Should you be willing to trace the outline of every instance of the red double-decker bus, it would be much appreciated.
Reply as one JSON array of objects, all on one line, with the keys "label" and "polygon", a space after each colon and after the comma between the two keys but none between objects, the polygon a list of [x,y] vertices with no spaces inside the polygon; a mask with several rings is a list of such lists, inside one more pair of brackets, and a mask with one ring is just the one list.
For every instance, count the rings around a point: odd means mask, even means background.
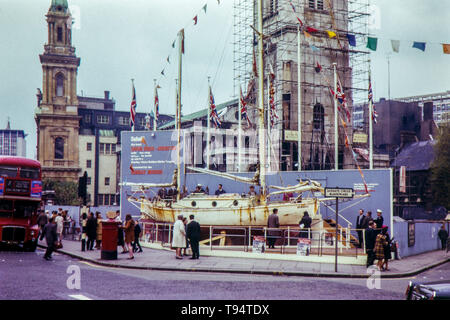
[{"label": "red double-decker bus", "polygon": [[41,204],[42,189],[41,172],[41,166],[38,161],[20,157],[6,156],[0,156],[0,242],[8,244],[21,244],[26,251],[35,251],[37,244],[39,229],[36,223],[37,212]]}]

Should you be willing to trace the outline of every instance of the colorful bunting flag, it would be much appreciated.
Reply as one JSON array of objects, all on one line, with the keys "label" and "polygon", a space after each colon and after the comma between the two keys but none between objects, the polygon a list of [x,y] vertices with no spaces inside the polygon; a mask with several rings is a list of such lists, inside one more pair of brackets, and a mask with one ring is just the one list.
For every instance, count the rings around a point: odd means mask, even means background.
[{"label": "colorful bunting flag", "polygon": [[313,36],[306,31],[303,31],[304,34],[307,39],[311,38]]},{"label": "colorful bunting flag", "polygon": [[336,33],[332,31],[326,30],[326,31],[328,34],[329,38],[331,38],[336,37]]},{"label": "colorful bunting flag", "polygon": [[198,24],[197,23],[198,17],[197,14],[193,19],[194,21],[194,25]]},{"label": "colorful bunting flag", "polygon": [[373,93],[372,89],[371,80],[369,76],[369,80],[368,97],[369,105],[372,105],[372,114],[371,116],[372,120],[375,124],[377,123],[377,119],[378,115],[375,109],[375,105],[373,103]]},{"label": "colorful bunting flag", "polygon": [[349,45],[352,46],[356,46],[356,40],[355,35],[351,34],[348,34],[346,35],[349,42]]},{"label": "colorful bunting flag", "polygon": [[399,40],[391,40],[391,42],[392,50],[397,53],[399,52],[400,42]]},{"label": "colorful bunting flag", "polygon": [[442,44],[443,48],[443,53],[446,54],[450,54],[450,44]]},{"label": "colorful bunting flag", "polygon": [[374,51],[376,51],[377,47],[377,40],[379,39],[372,37],[368,37],[367,47],[366,45],[366,47]]},{"label": "colorful bunting flag", "polygon": [[181,51],[183,55],[185,53],[184,42],[184,28],[180,30],[181,38]]},{"label": "colorful bunting flag", "polygon": [[316,62],[315,70],[317,74],[318,73],[322,70],[322,66],[318,63],[320,62]]},{"label": "colorful bunting flag", "polygon": [[206,15],[207,8],[207,4],[205,4],[202,9],[203,9],[205,13]]},{"label": "colorful bunting flag", "polygon": [[312,27],[307,26],[309,27],[306,27],[306,31],[312,33],[313,33],[320,31]]},{"label": "colorful bunting flag", "polygon": [[275,91],[274,84],[275,74],[273,70],[273,68],[270,62],[269,63],[270,74],[269,89],[269,106],[271,127],[275,126],[275,119],[279,118],[277,114],[276,113],[276,108],[274,99]]},{"label": "colorful bunting flag", "polygon": [[154,101],[155,117],[154,115],[155,120],[158,120],[159,116],[159,102],[158,93],[157,89],[161,87],[158,84],[155,88]]},{"label": "colorful bunting flag", "polygon": [[253,69],[253,73],[254,77],[258,77],[257,66],[256,61],[256,57],[255,50],[253,50],[253,66],[252,64]]},{"label": "colorful bunting flag", "polygon": [[411,47],[416,48],[420,50],[425,51],[425,49],[426,43],[424,42],[418,42],[414,41],[413,44],[413,46]]},{"label": "colorful bunting flag", "polygon": [[315,46],[310,44],[310,48],[314,51],[320,51],[320,49]]}]

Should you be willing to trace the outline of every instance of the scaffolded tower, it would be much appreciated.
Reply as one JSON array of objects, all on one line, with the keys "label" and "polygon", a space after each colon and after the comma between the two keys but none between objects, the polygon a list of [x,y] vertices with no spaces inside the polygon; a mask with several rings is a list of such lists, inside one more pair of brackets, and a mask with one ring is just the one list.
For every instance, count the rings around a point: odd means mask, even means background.
[{"label": "scaffolded tower", "polygon": [[[298,170],[298,88],[298,37],[300,37],[301,165],[301,170],[315,170],[334,169],[334,149],[334,98],[330,90],[334,88],[333,63],[336,63],[338,78],[344,93],[350,115],[353,105],[367,101],[369,54],[366,44],[368,32],[369,10],[369,0],[263,0],[263,32],[265,36],[265,51],[264,60],[266,75],[273,69],[274,76],[274,98],[277,117],[271,128],[271,170]],[[245,90],[252,74],[253,50],[257,45],[251,25],[255,25],[255,0],[235,0],[234,9],[234,63],[235,91],[238,95],[240,85]],[[339,168],[355,168],[355,163],[351,152],[352,122],[342,111],[339,121],[339,145],[338,149]],[[269,97],[268,86],[264,86],[265,96]],[[347,35],[354,36],[356,44],[349,40]],[[265,108],[269,108],[268,98],[265,102]],[[299,18],[303,25],[300,27]],[[349,138],[346,142],[346,133]]]}]

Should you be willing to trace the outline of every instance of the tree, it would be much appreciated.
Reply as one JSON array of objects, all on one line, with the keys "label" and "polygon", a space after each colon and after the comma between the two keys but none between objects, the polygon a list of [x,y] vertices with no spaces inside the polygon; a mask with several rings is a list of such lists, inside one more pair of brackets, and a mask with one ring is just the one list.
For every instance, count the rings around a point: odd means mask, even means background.
[{"label": "tree", "polygon": [[450,146],[450,126],[446,125],[440,129],[440,133],[434,148],[435,156],[432,167],[431,185],[434,205],[440,205],[445,206],[448,211],[450,208]]},{"label": "tree", "polygon": [[55,190],[55,205],[69,205],[80,206],[81,202],[78,196],[78,184],[74,182],[66,181],[60,181],[49,179],[43,179],[43,190]]}]

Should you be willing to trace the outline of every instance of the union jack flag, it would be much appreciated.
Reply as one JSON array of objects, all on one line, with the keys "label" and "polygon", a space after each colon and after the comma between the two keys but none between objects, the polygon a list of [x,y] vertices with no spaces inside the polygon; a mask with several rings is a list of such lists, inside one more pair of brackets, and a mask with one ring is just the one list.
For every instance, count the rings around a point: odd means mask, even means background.
[{"label": "union jack flag", "polygon": [[273,127],[275,123],[275,118],[277,119],[279,118],[277,114],[276,115],[276,110],[274,98],[275,93],[274,84],[275,74],[272,66],[269,62],[270,74],[269,94],[270,115],[271,128],[272,127]]},{"label": "union jack flag", "polygon": [[211,87],[209,88],[210,94],[210,118],[212,119],[213,123],[216,128],[221,125],[221,122],[217,113],[213,95],[212,92]]},{"label": "union jack flag", "polygon": [[155,95],[154,99],[155,113],[155,120],[158,120],[159,116],[159,101],[157,89],[161,87],[159,85],[155,87]]},{"label": "union jack flag", "polygon": [[132,99],[130,107],[130,125],[133,129],[135,125],[136,108],[137,104],[136,103],[136,94],[134,85],[134,81],[132,84]]},{"label": "union jack flag", "polygon": [[[335,93],[333,89],[330,88],[330,90],[332,94],[338,101],[343,108],[347,117],[349,123],[351,119],[351,117],[350,113],[348,109],[346,97],[345,93],[344,93],[339,79],[338,78],[337,85],[337,92]],[[338,110],[341,111],[341,109],[342,108],[338,107]]]},{"label": "union jack flag", "polygon": [[244,99],[242,91],[242,88],[240,88],[240,93],[241,111],[241,118],[246,120],[249,127],[251,127],[251,123],[247,113],[246,103],[247,104]]}]

